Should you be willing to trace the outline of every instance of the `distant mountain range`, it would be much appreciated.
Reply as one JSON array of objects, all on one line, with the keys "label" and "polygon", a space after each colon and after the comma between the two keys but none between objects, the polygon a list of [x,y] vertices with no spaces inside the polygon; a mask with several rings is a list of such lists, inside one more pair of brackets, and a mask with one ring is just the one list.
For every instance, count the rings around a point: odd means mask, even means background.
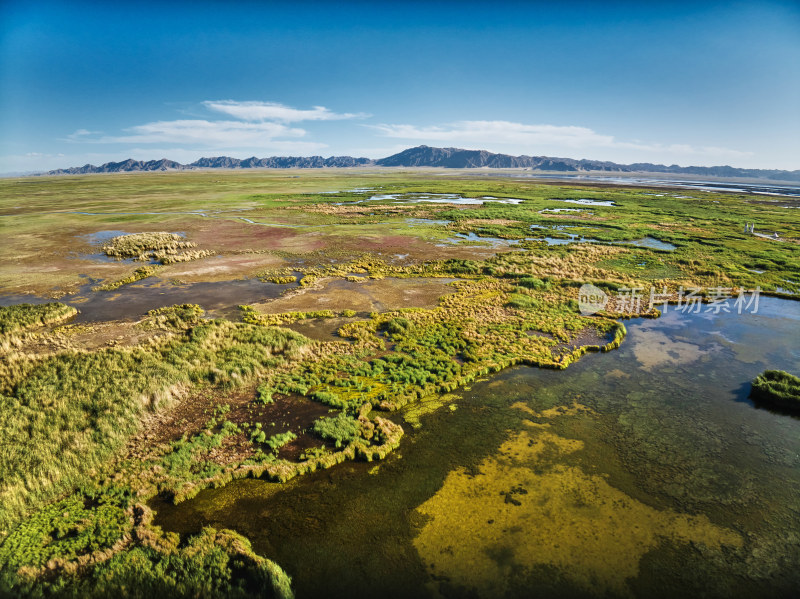
[{"label": "distant mountain range", "polygon": [[98,166],[90,165],[50,171],[46,175],[70,175],[77,174],[208,169],[295,168],[335,168],[368,166],[399,167],[490,168],[521,168],[539,171],[570,173],[589,173],[593,172],[618,173],[644,172],[734,178],[749,178],[773,180],[800,181],[800,171],[745,169],[726,166],[701,167],[639,163],[624,165],[606,161],[535,156],[516,156],[494,153],[483,150],[468,150],[456,148],[438,148],[421,145],[378,160],[340,156],[325,158],[320,156],[302,157],[280,157],[239,159],[228,157],[202,158],[190,164],[185,165],[166,159],[147,161],[126,160],[121,162],[111,162]]},{"label": "distant mountain range", "polygon": [[374,165],[376,161],[366,158],[355,158],[347,156],[324,158],[320,156],[304,157],[280,157],[239,159],[225,156],[221,157],[201,158],[193,163],[184,165],[168,159],[141,161],[130,159],[120,162],[109,162],[99,166],[88,164],[84,166],[50,171],[44,174],[51,175],[62,175],[154,171],[205,169],[236,169],[259,168],[298,168],[349,167]]}]

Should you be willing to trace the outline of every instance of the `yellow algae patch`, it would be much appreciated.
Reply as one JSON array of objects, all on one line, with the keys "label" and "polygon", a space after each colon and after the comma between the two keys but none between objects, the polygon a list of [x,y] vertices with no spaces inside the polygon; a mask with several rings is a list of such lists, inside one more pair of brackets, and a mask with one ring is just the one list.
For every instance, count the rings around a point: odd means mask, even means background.
[{"label": "yellow algae patch", "polygon": [[452,583],[475,589],[481,597],[504,596],[513,585],[522,583],[539,568],[555,568],[575,586],[596,594],[630,594],[625,581],[638,575],[640,559],[664,540],[682,543],[699,543],[711,548],[727,545],[741,546],[743,540],[735,532],[712,524],[705,515],[691,516],[668,510],[660,511],[637,501],[610,485],[600,476],[587,474],[577,467],[557,462],[584,447],[582,441],[563,438],[543,427],[514,435],[501,446],[498,454],[483,461],[477,475],[460,468],[449,474],[441,490],[417,509],[427,521],[413,543],[431,574],[447,577]]},{"label": "yellow algae patch", "polygon": [[452,403],[460,397],[454,394],[445,394],[443,395],[433,395],[421,398],[420,400],[407,406],[403,412],[403,419],[415,429],[421,428],[420,417],[434,412],[449,402],[451,411],[456,410]]},{"label": "yellow algae patch", "polygon": [[572,416],[580,414],[595,414],[596,412],[590,408],[574,401],[571,406],[554,406],[538,413],[523,402],[517,402],[511,405],[511,408],[520,410],[532,416],[539,418],[550,419],[562,416]]},{"label": "yellow algae patch", "polygon": [[630,378],[630,373],[627,373],[619,369],[614,369],[606,373],[606,377],[623,379],[621,378]]}]

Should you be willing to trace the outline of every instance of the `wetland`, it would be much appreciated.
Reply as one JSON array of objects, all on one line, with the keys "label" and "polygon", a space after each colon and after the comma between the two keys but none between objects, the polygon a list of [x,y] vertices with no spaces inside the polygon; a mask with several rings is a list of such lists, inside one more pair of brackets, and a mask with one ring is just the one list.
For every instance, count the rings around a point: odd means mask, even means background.
[{"label": "wetland", "polygon": [[[750,399],[751,381],[766,369],[800,375],[800,286],[800,214],[743,191],[695,190],[683,197],[654,188],[470,176],[441,178],[427,171],[200,172],[13,179],[0,181],[3,258],[0,264],[0,593],[21,596],[260,596],[515,597],[786,596],[800,586],[800,421],[797,414]],[[579,288],[590,284],[609,299],[594,313],[580,312]],[[746,232],[748,221],[772,237]]]}]

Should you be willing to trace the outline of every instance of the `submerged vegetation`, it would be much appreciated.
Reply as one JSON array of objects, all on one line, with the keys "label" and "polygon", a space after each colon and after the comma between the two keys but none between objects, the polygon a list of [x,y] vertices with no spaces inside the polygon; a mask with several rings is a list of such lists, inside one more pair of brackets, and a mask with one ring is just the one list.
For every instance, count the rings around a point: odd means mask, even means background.
[{"label": "submerged vegetation", "polygon": [[[247,541],[232,532],[209,529],[184,541],[153,526],[147,502],[157,496],[178,503],[209,487],[224,485],[236,478],[259,477],[278,482],[352,459],[381,460],[400,445],[404,430],[385,414],[406,407],[406,422],[419,427],[419,416],[446,404],[455,411],[459,399],[450,393],[484,376],[518,364],[563,370],[587,351],[610,351],[620,346],[627,331],[617,318],[659,315],[652,305],[615,302],[591,317],[578,311],[578,287],[588,282],[610,293],[653,286],[668,297],[682,287],[724,288],[732,292],[759,286],[774,293],[797,292],[800,252],[794,238],[799,219],[790,212],[777,219],[769,209],[740,198],[718,194],[682,199],[635,189],[586,189],[494,181],[434,181],[407,178],[380,182],[394,197],[357,204],[373,195],[365,189],[321,195],[287,182],[281,192],[234,194],[220,201],[219,233],[186,226],[208,251],[176,233],[158,232],[117,235],[102,248],[108,257],[149,262],[125,277],[120,263],[113,279],[94,290],[112,290],[156,274],[167,277],[202,276],[204,269],[177,271],[179,263],[218,254],[227,269],[245,262],[261,280],[288,286],[280,309],[268,303],[240,306],[240,322],[207,318],[200,305],[186,304],[152,310],[131,326],[143,336],[127,346],[22,351],[12,343],[0,344],[0,593],[36,596],[46,591],[64,595],[291,596],[288,578],[275,564],[254,554]],[[348,288],[409,279],[435,278],[451,290],[426,307],[411,308],[402,295],[392,309],[375,300],[373,309],[333,303],[303,304],[333,281]],[[69,319],[77,310],[56,303],[0,307],[0,335],[14,335]],[[475,197],[519,198],[519,203],[462,205],[402,203],[403,194],[433,191]],[[766,373],[754,381],[754,395],[797,399],[797,377]],[[780,233],[777,242],[742,233],[738,221],[747,218]],[[336,331],[327,341],[315,341],[288,329],[324,323]],[[515,243],[491,252],[458,234]],[[563,212],[563,200],[604,200],[573,212]],[[648,238],[664,243],[657,247],[622,246],[618,243]],[[278,232],[264,226],[280,217],[292,221]],[[292,225],[312,230],[303,242]]]},{"label": "submerged vegetation", "polygon": [[782,408],[800,412],[800,378],[784,371],[776,370],[766,370],[755,378],[752,383],[751,395],[754,399]]}]

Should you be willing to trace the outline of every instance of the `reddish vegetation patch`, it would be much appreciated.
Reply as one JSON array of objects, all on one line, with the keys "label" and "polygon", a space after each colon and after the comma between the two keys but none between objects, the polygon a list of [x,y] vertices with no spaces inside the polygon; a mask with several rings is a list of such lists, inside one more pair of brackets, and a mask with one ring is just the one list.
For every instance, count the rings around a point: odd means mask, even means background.
[{"label": "reddish vegetation patch", "polygon": [[268,254],[236,254],[223,256],[218,255],[207,259],[186,263],[171,265],[161,273],[162,278],[171,278],[183,281],[209,282],[223,280],[228,280],[237,276],[252,276],[266,269],[281,266],[284,261],[279,257]]},{"label": "reddish vegetation patch", "polygon": [[297,231],[287,227],[270,227],[226,220],[213,220],[210,225],[198,230],[193,236],[193,240],[203,247],[207,247],[220,251],[230,251],[250,249],[258,250],[260,249],[279,250],[284,248],[288,241],[298,237]]},{"label": "reddish vegetation patch", "polygon": [[560,214],[555,214],[548,213],[541,215],[547,217],[547,219],[572,220],[580,220],[601,221],[608,220],[609,217],[595,215],[584,213]]}]

